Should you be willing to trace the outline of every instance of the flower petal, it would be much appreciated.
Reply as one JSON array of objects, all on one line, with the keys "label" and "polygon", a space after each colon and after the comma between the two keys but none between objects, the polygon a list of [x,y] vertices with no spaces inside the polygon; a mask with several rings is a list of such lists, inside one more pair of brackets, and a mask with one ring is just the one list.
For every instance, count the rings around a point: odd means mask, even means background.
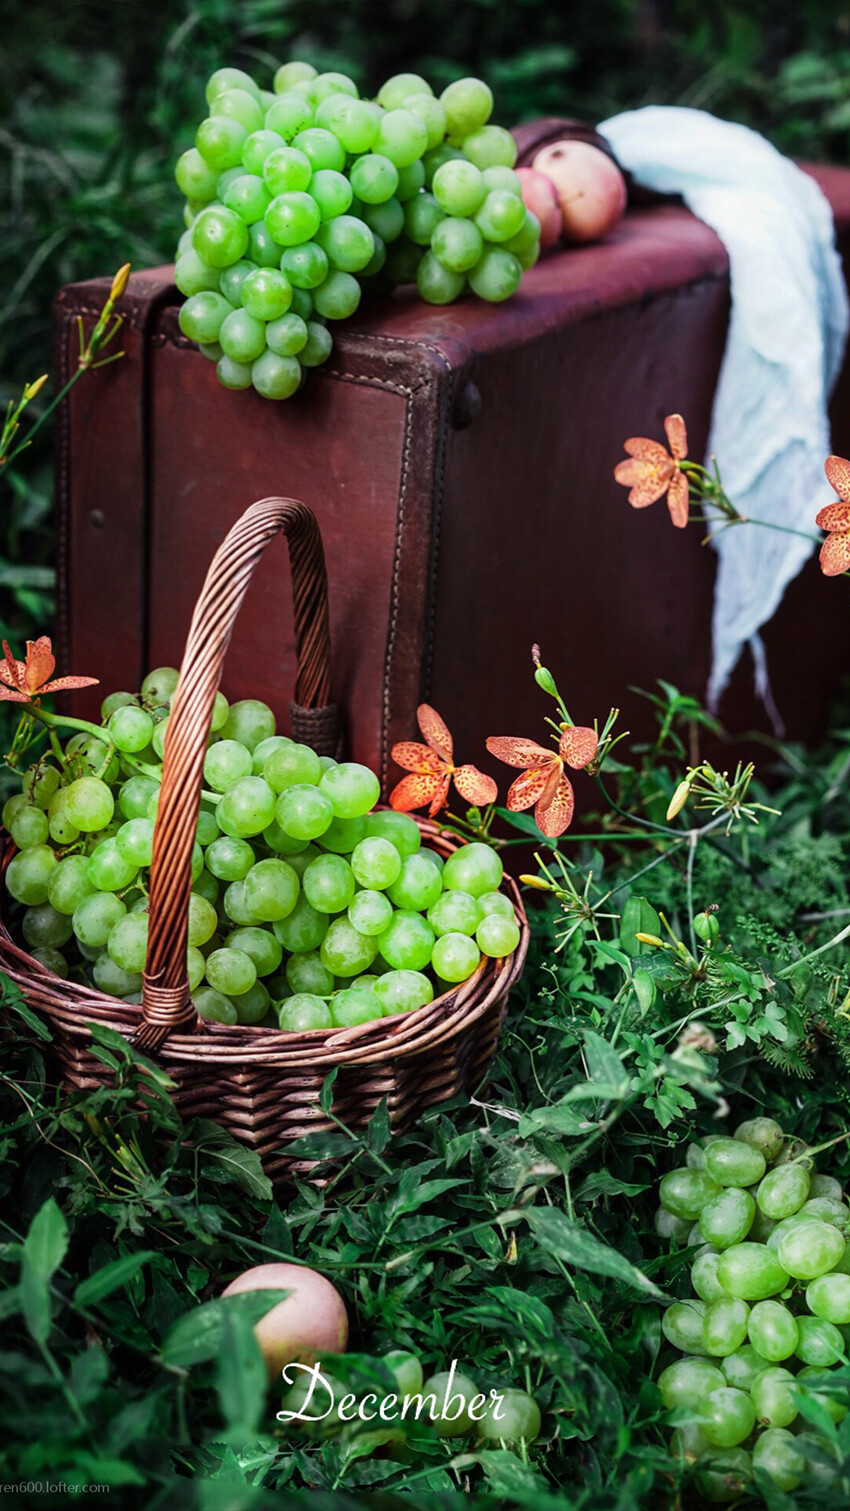
[{"label": "flower petal", "polygon": [[544,767],[533,767],[525,771],[515,779],[508,791],[506,805],[511,812],[523,811],[537,803],[546,795],[554,771],[556,778],[560,763],[553,767],[551,763]]},{"label": "flower petal", "polygon": [[43,684],[49,680],[55,669],[55,658],[52,653],[51,639],[43,635],[35,641],[28,641],[26,657],[24,679],[26,690],[33,694],[42,688]]},{"label": "flower petal", "polygon": [[681,471],[677,469],[672,478],[669,486],[667,498],[668,506],[673,525],[678,528],[686,527],[688,523],[689,511],[689,488],[687,475]]},{"label": "flower petal", "polygon": [[850,531],[838,533],[833,533],[829,535],[822,545],[819,558],[822,571],[827,576],[839,576],[850,569]]},{"label": "flower petal", "polygon": [[562,772],[554,794],[547,800],[543,799],[536,805],[534,817],[542,833],[550,838],[556,838],[566,830],[572,820],[574,809],[574,795],[572,787],[566,775]]},{"label": "flower petal", "polygon": [[673,462],[663,453],[663,463],[657,466],[646,461],[634,460],[619,463],[613,473],[617,482],[630,487],[629,502],[635,508],[647,507],[661,497],[667,490],[673,470]]},{"label": "flower petal", "polygon": [[99,679],[88,677],[81,677],[69,676],[55,679],[41,686],[38,690],[41,695],[50,692],[98,685]]},{"label": "flower petal", "polygon": [[514,737],[488,737],[485,743],[488,751],[498,759],[512,766],[519,767],[530,767],[555,760],[554,751],[549,750],[530,740]]},{"label": "flower petal", "polygon": [[665,418],[664,427],[672,457],[676,460],[681,460],[687,457],[687,435],[685,423],[681,415],[673,413]]},{"label": "flower petal", "polygon": [[850,504],[843,502],[835,502],[820,510],[816,517],[815,522],[819,528],[829,532],[836,531],[844,531],[850,529]]},{"label": "flower petal", "polygon": [[446,773],[437,790],[431,802],[429,809],[429,818],[433,819],[437,814],[446,804],[449,792],[451,777],[447,770]]},{"label": "flower petal", "polygon": [[834,489],[845,502],[850,502],[850,461],[844,458],[832,455],[825,460],[824,468],[827,478]]},{"label": "flower petal", "polygon": [[629,438],[624,443],[624,449],[629,455],[657,467],[671,464],[671,458],[665,448],[658,442],[645,438]]},{"label": "flower petal", "polygon": [[598,748],[598,737],[594,729],[581,726],[571,726],[562,732],[559,747],[560,756],[574,770],[584,769],[595,756]]},{"label": "flower petal", "polygon": [[20,690],[24,690],[24,676],[25,668],[24,663],[17,661],[13,656],[6,640],[2,642],[4,657],[2,679],[7,685],[16,687]]},{"label": "flower petal", "polygon": [[391,755],[394,762],[405,770],[413,772],[424,772],[437,773],[441,772],[444,764],[436,754],[427,746],[417,742],[399,742],[392,747]]},{"label": "flower petal", "polygon": [[397,784],[390,796],[390,806],[397,811],[406,812],[423,807],[431,803],[443,785],[443,781],[437,774],[409,774]]},{"label": "flower petal", "polygon": [[28,694],[11,689],[5,681],[0,684],[0,701],[14,701],[28,704],[31,700]]},{"label": "flower petal", "polygon": [[456,789],[465,800],[479,806],[490,804],[496,800],[498,793],[497,785],[491,777],[481,772],[473,765],[464,765],[454,770],[454,780]]},{"label": "flower petal", "polygon": [[433,708],[426,704],[421,704],[417,709],[417,721],[422,734],[427,744],[443,761],[451,763],[453,756],[453,746],[452,737],[443,719]]}]

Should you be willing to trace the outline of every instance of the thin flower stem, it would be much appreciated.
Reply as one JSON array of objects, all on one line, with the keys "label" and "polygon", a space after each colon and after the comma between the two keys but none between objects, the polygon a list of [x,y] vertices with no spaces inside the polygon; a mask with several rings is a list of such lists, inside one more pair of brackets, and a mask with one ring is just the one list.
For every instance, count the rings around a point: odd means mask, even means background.
[{"label": "thin flower stem", "polygon": [[850,936],[850,924],[849,924],[829,941],[808,954],[797,959],[778,973],[780,979],[786,978],[799,968],[822,955],[841,943]]}]

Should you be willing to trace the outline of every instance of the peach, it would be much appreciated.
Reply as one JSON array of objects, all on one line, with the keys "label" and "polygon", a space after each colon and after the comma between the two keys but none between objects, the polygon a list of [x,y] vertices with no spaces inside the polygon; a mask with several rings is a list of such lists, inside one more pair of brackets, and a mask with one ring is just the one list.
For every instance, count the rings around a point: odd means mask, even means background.
[{"label": "peach", "polygon": [[253,1290],[284,1289],[291,1293],[270,1309],[255,1326],[255,1333],[265,1360],[270,1381],[278,1378],[285,1365],[293,1361],[313,1363],[318,1352],[345,1352],[348,1339],[348,1318],[343,1300],[331,1282],[318,1272],[299,1265],[284,1263],[269,1263],[254,1267],[237,1276],[221,1293],[226,1296]]},{"label": "peach", "polygon": [[555,187],[561,211],[563,236],[567,241],[588,242],[600,239],[616,227],[626,210],[626,188],[623,176],[616,164],[599,148],[580,141],[560,140],[543,147],[534,159],[533,168],[548,177]]},{"label": "peach", "polygon": [[528,167],[521,167],[516,170],[522,186],[522,196],[525,206],[537,216],[541,226],[540,239],[541,250],[545,250],[556,243],[561,233],[561,212],[556,189],[552,181],[544,174]]}]

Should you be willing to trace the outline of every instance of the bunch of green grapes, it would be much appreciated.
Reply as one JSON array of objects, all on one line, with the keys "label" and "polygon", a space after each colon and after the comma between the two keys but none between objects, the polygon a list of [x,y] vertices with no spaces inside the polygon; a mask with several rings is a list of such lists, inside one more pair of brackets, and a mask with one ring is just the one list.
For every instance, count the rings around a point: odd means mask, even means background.
[{"label": "bunch of green grapes", "polygon": [[683,1408],[691,1417],[673,1432],[672,1449],[694,1463],[701,1492],[714,1501],[734,1500],[750,1484],[754,1467],[762,1470],[784,1492],[838,1472],[829,1438],[814,1431],[799,1407],[806,1398],[836,1423],[846,1415],[846,1386],[830,1375],[844,1360],[850,1333],[850,1209],[837,1179],[814,1171],[812,1155],[798,1141],[787,1139],[775,1120],[762,1117],[743,1123],[732,1137],[713,1136],[689,1147],[686,1165],[661,1179],[656,1227],[660,1235],[699,1247],[690,1272],[694,1296],[669,1305],[661,1320],[666,1341],[684,1356],[666,1367],[658,1382],[667,1408]]},{"label": "bunch of green grapes", "polygon": [[182,154],[176,166],[177,185],[186,196],[186,230],[178,243],[175,281],[187,300],[180,313],[181,330],[216,364],[219,381],[229,389],[253,388],[264,397],[284,400],[300,387],[304,369],[324,363],[333,346],[326,322],[351,316],[359,305],[362,282],[381,274],[391,283],[415,282],[423,299],[438,305],[452,303],[468,288],[488,302],[508,299],[539,255],[540,222],[523,204],[520,181],[513,169],[517,148],[509,132],[488,123],[494,100],[486,83],[468,78],[450,84],[437,99],[424,78],[400,74],[384,83],[374,101],[359,98],[357,86],[345,75],[291,61],[277,70],[273,92],[262,90],[248,74],[234,67],[217,70],[206,85],[209,115],[198,127],[195,146]]},{"label": "bunch of green grapes", "polygon": [[[473,842],[445,860],[422,845],[417,822],[401,812],[373,811],[379,797],[379,778],[363,764],[336,761],[276,732],[274,713],[263,701],[234,702],[216,695],[192,865],[186,970],[200,1016],[221,1023],[277,1025],[288,1032],[352,1026],[419,1007],[475,970],[483,955],[501,959],[516,948],[520,936],[512,904],[502,892],[502,862],[490,845]],[[147,948],[149,873],[169,708],[178,678],[173,668],[161,668],[147,676],[138,695],[114,693],[102,703],[103,726],[71,735],[60,760],[53,749],[23,775],[22,790],[7,801],[1,817],[18,851],[6,869],[6,888],[21,908],[18,930],[33,956],[57,975],[91,982],[102,992],[139,1003]]]}]

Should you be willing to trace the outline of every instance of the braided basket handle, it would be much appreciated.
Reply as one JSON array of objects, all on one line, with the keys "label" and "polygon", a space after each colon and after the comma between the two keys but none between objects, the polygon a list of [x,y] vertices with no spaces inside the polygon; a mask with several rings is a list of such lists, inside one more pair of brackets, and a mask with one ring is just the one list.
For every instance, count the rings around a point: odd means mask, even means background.
[{"label": "braided basket handle", "polygon": [[194,1022],[197,1016],[190,994],[186,965],[188,910],[192,883],[191,864],[209,730],[224,659],[239,611],[256,567],[270,541],[281,531],[287,536],[292,577],[297,667],[292,733],[300,739],[312,723],[326,754],[337,754],[338,712],[330,703],[330,642],[326,571],[321,537],[315,515],[305,504],[291,499],[269,498],[254,503],[233,526],[213,558],[193,616],[168,721],[150,875],[150,912],[147,955],[143,979],[142,1023],[134,1039],[139,1049],[155,1050],[176,1027]]}]

